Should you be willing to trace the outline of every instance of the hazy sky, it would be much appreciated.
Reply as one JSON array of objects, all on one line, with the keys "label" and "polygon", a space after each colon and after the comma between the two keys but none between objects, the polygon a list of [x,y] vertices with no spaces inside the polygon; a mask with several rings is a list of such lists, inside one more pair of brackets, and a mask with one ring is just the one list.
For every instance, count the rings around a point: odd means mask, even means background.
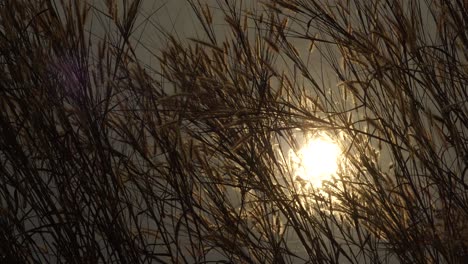
[{"label": "hazy sky", "polygon": [[[190,6],[186,0],[142,0],[141,5],[133,31],[132,40],[134,41],[138,59],[149,67],[157,67],[157,60],[155,56],[161,48],[166,47],[166,38],[162,35],[162,31],[173,34],[177,38],[181,40],[190,37],[195,37],[200,28],[199,24]],[[88,25],[90,30],[96,39],[101,39],[106,31],[108,36],[116,36],[119,34],[111,34],[117,30],[112,21],[104,15],[109,13],[104,1],[100,0],[88,0],[87,2],[92,5],[92,15],[88,20]],[[122,17],[123,9],[122,1],[115,1],[119,4],[117,8],[119,11],[120,17]],[[111,42],[113,37],[110,37]]]}]

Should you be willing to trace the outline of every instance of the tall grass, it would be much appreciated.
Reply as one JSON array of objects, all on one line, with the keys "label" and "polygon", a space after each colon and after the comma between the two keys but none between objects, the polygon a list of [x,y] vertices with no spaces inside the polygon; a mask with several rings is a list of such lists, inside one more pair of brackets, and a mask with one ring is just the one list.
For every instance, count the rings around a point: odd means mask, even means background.
[{"label": "tall grass", "polygon": [[[0,262],[15,263],[57,262],[72,263],[120,262],[125,263],[208,263],[215,260],[233,263],[465,263],[468,259],[467,159],[468,7],[464,1],[387,1],[271,0],[260,3],[245,1],[189,1],[201,25],[198,39],[184,40],[160,31],[168,44],[152,51],[161,63],[149,72],[137,54],[136,22],[141,14],[141,1],[107,1],[104,9],[83,1],[6,1],[0,5],[0,108]],[[301,147],[301,136],[320,133],[336,140],[343,152],[339,172],[319,190],[304,186],[287,156]],[[113,24],[100,35],[93,33],[94,15]]]}]

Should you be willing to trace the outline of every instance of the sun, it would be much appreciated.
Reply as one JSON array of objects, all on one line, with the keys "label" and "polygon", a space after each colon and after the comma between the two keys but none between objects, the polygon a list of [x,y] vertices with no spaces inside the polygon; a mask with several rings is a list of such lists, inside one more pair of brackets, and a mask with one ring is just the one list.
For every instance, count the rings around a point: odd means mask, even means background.
[{"label": "sun", "polygon": [[314,187],[319,188],[321,187],[324,180],[330,180],[334,174],[336,174],[338,167],[338,160],[341,153],[339,146],[329,138],[324,136],[317,137],[306,140],[305,144],[297,153],[293,153],[293,161],[297,177]]}]

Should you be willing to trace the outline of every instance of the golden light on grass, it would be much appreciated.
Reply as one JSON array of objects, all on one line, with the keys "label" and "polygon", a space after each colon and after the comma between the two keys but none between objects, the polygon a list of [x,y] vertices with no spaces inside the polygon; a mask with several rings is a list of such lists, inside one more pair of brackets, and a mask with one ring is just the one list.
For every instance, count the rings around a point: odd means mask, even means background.
[{"label": "golden light on grass", "polygon": [[302,182],[316,188],[320,188],[322,186],[322,182],[326,180],[330,180],[334,174],[336,174],[338,167],[338,162],[341,152],[339,146],[329,138],[325,136],[316,137],[307,139],[303,147],[296,153],[293,152],[291,156],[297,179]]}]

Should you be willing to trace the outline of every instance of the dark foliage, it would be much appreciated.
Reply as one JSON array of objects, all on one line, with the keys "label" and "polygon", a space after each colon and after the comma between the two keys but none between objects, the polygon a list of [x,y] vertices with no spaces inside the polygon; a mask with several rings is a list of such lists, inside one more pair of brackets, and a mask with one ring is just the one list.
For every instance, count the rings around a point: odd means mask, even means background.
[{"label": "dark foliage", "polygon": [[[167,41],[167,46],[154,48],[161,65],[152,69],[145,68],[136,52],[135,24],[140,15],[141,1],[107,1],[105,11],[85,1],[3,0],[0,7],[0,263],[108,263],[207,263],[215,260],[236,263],[466,263],[468,258],[468,111],[468,3],[462,0],[410,1],[399,0],[377,1],[284,0],[254,1],[189,1],[201,24],[199,39],[180,40],[163,31],[159,32]],[[335,140],[343,151],[337,174],[320,188],[309,187],[297,174],[290,155],[300,149],[303,137],[321,134]],[[112,25],[100,35],[94,34],[90,17],[104,19]]]}]

